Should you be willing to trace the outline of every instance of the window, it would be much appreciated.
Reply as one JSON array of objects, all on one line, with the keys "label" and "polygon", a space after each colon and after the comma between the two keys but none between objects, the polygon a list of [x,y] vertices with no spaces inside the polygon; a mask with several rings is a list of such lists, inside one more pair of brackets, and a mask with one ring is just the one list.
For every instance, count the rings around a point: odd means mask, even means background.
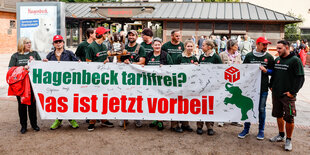
[{"label": "window", "polygon": [[14,28],[15,30],[16,26],[16,21],[14,20],[10,20],[10,28]]}]

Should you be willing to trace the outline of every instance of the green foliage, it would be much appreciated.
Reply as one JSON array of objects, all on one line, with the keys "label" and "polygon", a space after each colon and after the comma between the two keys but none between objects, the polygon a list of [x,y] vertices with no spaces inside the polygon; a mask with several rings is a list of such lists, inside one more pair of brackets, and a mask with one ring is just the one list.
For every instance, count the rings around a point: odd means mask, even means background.
[{"label": "green foliage", "polygon": [[[301,27],[299,27],[302,22],[301,23],[297,23],[287,24],[285,26],[285,35],[284,39],[285,39],[289,41],[294,41],[299,40],[301,39],[300,28]],[[289,11],[287,14],[293,17],[296,17],[303,20],[301,15],[298,16],[298,17],[293,13]]]}]

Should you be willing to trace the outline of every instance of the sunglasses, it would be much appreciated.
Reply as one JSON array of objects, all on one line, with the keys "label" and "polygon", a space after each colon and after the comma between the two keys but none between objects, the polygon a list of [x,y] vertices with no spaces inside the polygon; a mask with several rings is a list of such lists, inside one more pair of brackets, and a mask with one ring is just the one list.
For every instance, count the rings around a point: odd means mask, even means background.
[{"label": "sunglasses", "polygon": [[57,44],[63,42],[62,40],[56,40],[58,41],[55,41],[53,42]]}]

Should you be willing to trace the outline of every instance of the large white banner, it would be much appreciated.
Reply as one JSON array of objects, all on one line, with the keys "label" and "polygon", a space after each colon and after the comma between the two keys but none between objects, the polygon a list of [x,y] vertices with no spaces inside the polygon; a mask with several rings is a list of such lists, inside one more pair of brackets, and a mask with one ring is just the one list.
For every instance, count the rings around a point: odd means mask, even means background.
[{"label": "large white banner", "polygon": [[261,73],[258,64],[226,65],[224,64],[190,65],[154,66],[145,66],[107,63],[65,62],[49,62],[33,61],[29,65],[31,83],[34,91],[39,111],[42,119],[123,119],[146,120],[215,121],[222,121],[226,122],[233,121],[244,121],[257,122],[258,118],[258,106],[260,93]]}]

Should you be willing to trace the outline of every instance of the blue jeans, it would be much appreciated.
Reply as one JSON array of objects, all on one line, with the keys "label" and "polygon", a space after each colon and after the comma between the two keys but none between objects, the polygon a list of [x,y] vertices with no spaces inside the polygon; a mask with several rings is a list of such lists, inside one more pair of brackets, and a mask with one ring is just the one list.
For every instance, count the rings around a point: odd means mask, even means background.
[{"label": "blue jeans", "polygon": [[[259,107],[259,132],[264,132],[265,123],[266,113],[266,101],[268,96],[268,92],[262,92],[260,96]],[[245,122],[244,125],[244,130],[249,130],[250,128],[251,123],[249,122]]]}]

